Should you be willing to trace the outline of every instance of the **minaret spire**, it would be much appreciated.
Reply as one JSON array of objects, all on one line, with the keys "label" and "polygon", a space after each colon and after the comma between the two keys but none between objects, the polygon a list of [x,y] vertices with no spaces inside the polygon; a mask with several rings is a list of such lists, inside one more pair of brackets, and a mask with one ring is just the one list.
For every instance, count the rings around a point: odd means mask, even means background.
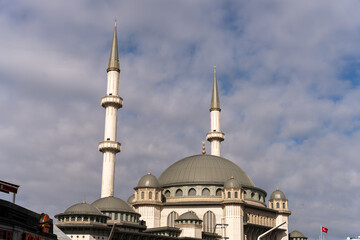
[{"label": "minaret spire", "polygon": [[118,47],[117,40],[116,19],[115,24],[111,49],[109,62],[107,70],[107,87],[106,94],[101,100],[101,104],[105,109],[105,122],[104,141],[100,142],[98,147],[99,151],[103,153],[103,168],[102,175],[101,198],[113,196],[114,192],[114,185],[115,165],[116,155],[121,149],[121,144],[116,140],[117,130],[117,113],[118,109],[122,107],[122,103],[123,99],[118,96],[120,67],[119,69]]},{"label": "minaret spire", "polygon": [[221,132],[220,127],[220,112],[221,112],[217,83],[216,70],[216,66],[214,66],[214,73],[213,86],[211,102],[210,109],[210,122],[211,127],[209,132],[207,134],[206,139],[210,142],[211,146],[211,155],[221,156],[220,155],[221,151],[220,150],[221,145],[220,147],[221,142],[225,139],[225,135]]},{"label": "minaret spire", "polygon": [[214,66],[214,73],[213,86],[211,102],[210,110],[217,110],[221,111],[220,107],[220,103],[218,93],[217,81],[216,72],[216,66]]},{"label": "minaret spire", "polygon": [[108,65],[107,72],[111,71],[115,71],[120,72],[119,63],[118,49],[117,32],[116,25],[116,21],[115,19],[115,23],[113,35],[112,44],[109,61]]}]

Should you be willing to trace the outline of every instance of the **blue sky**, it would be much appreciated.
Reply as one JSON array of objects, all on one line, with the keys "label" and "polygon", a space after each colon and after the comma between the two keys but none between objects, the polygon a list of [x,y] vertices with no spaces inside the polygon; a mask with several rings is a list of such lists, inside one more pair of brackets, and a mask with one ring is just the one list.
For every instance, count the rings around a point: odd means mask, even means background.
[{"label": "blue sky", "polygon": [[[109,56],[114,19],[118,20],[118,34],[121,70],[119,91],[124,100],[124,106],[119,112],[118,139],[122,144],[122,152],[117,156],[115,195],[127,200],[138,180],[149,171],[158,176],[171,164],[184,157],[201,153],[202,143],[209,128],[209,110],[213,65],[217,66],[222,112],[221,127],[227,138],[222,145],[222,155],[236,163],[247,172],[257,186],[267,191],[268,195],[278,187],[286,193],[292,213],[290,220],[290,230],[298,229],[311,239],[318,239],[320,224],[330,229],[326,239],[341,239],[358,235],[360,184],[359,170],[360,114],[360,18],[358,1],[141,1],[0,1],[0,112],[0,147],[0,178],[20,185],[17,203],[39,212],[46,212],[53,215],[82,200],[93,202],[100,196],[102,156],[97,150],[97,143],[103,139],[104,111],[100,105],[100,99],[105,94],[107,61]],[[0,198],[12,199],[3,193]]]}]

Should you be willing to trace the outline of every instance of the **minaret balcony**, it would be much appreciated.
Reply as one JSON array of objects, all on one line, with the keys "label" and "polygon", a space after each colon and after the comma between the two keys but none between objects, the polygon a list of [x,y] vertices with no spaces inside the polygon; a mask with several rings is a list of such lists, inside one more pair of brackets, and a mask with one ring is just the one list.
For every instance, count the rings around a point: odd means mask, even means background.
[{"label": "minaret balcony", "polygon": [[206,136],[206,140],[210,141],[212,140],[216,140],[223,141],[225,138],[225,134],[222,132],[214,131],[212,132],[208,132]]},{"label": "minaret balcony", "polygon": [[103,141],[99,143],[98,151],[99,149],[99,151],[105,153],[103,152],[108,152],[108,151],[117,153],[121,151],[121,144],[119,142],[113,141],[109,141]]},{"label": "minaret balcony", "polygon": [[102,96],[101,102],[101,106],[105,107],[109,106],[113,106],[117,108],[118,109],[122,107],[122,105],[123,99],[121,97],[113,95],[107,95],[103,97]]}]

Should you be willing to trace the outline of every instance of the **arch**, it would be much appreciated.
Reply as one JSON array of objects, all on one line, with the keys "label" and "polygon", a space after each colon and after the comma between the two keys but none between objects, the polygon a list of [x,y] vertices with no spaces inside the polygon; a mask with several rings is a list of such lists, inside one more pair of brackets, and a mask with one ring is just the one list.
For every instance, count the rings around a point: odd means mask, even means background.
[{"label": "arch", "polygon": [[181,189],[177,189],[175,193],[175,196],[183,196],[183,191]]},{"label": "arch", "polygon": [[207,211],[204,215],[203,218],[203,231],[205,232],[209,232],[213,233],[215,228],[216,220],[215,214],[211,211]]},{"label": "arch", "polygon": [[222,189],[220,188],[219,187],[216,191],[216,196],[222,196]]},{"label": "arch", "polygon": [[235,192],[235,196],[233,197],[238,198],[238,192]]},{"label": "arch", "polygon": [[280,208],[280,205],[278,201],[276,204],[276,208]]},{"label": "arch", "polygon": [[174,227],[175,223],[175,221],[179,216],[177,212],[173,211],[168,215],[167,220],[167,226],[172,227]]},{"label": "arch", "polygon": [[193,188],[191,188],[188,192],[188,196],[195,196],[196,194],[196,190]]},{"label": "arch", "polygon": [[229,190],[227,193],[227,198],[231,198],[231,192]]},{"label": "arch", "polygon": [[141,192],[141,199],[144,199],[144,192]]},{"label": "arch", "polygon": [[152,192],[150,190],[149,194],[149,198],[151,201],[152,197]]},{"label": "arch", "polygon": [[170,191],[168,190],[166,190],[164,194],[166,198],[167,197],[170,197]]},{"label": "arch", "polygon": [[202,196],[209,196],[210,194],[210,190],[208,188],[204,188],[202,191]]}]

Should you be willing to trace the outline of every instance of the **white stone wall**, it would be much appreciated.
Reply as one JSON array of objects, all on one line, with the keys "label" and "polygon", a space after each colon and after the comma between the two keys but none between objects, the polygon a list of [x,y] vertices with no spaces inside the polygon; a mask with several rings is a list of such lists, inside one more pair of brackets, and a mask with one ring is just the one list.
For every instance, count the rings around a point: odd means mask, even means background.
[{"label": "white stone wall", "polygon": [[201,240],[202,236],[202,231],[201,227],[197,227],[192,225],[186,226],[182,225],[180,226],[176,226],[179,227],[182,231],[179,237],[185,237],[200,238]]},{"label": "white stone wall", "polygon": [[227,226],[226,230],[226,234],[229,240],[238,240],[243,239],[244,232],[243,223],[243,210],[242,210],[240,205],[226,205],[224,209],[225,213],[225,223],[229,225]]},{"label": "white stone wall", "polygon": [[115,71],[109,71],[107,74],[107,90],[106,94],[109,95],[118,95],[118,91],[119,81],[118,82],[119,76],[119,72]]},{"label": "white stone wall", "polygon": [[141,215],[140,219],[146,221],[146,224],[147,228],[151,228],[160,227],[160,215],[161,217],[160,211],[160,207],[158,206],[148,206],[144,205],[146,206],[139,206],[137,210]]},{"label": "white stone wall", "polygon": [[287,222],[278,229],[283,229],[286,231],[281,234],[280,232],[276,237],[276,240],[288,240],[289,231],[288,228],[288,219],[289,219],[288,215],[279,214],[276,219],[276,225],[278,225],[284,222]]}]

